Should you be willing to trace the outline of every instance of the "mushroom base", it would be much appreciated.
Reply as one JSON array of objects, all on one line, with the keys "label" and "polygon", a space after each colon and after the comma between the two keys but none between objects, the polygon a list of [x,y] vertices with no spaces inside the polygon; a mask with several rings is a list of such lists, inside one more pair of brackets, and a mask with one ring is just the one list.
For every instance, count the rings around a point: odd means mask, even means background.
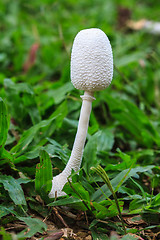
[{"label": "mushroom base", "polygon": [[67,183],[68,179],[67,181],[68,176],[63,172],[58,175],[54,177],[53,176],[52,184],[52,188],[48,196],[50,197],[48,198],[52,198],[64,196],[66,195],[66,193],[62,191],[62,190],[64,186]]}]

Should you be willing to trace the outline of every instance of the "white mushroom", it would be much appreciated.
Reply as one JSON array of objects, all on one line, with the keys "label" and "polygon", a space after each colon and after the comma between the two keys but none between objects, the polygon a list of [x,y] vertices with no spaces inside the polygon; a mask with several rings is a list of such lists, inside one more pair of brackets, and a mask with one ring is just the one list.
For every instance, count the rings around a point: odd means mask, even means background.
[{"label": "white mushroom", "polygon": [[67,182],[67,178],[70,176],[72,169],[76,172],[80,169],[84,147],[85,142],[88,129],[89,120],[92,106],[92,102],[95,98],[93,96],[94,92],[104,89],[109,86],[111,82],[113,73],[113,62],[112,49],[109,41],[107,37],[103,31],[96,28],[92,28],[80,31],[75,38],[72,49],[71,58],[71,80],[75,88],[85,91],[83,96],[81,96],[82,100],[82,104],[80,116],[78,126],[77,132],[74,143],[70,158],[64,170],[57,176],[53,177],[52,184],[52,188],[49,194],[49,197],[52,198],[66,195],[62,190],[64,186]]}]

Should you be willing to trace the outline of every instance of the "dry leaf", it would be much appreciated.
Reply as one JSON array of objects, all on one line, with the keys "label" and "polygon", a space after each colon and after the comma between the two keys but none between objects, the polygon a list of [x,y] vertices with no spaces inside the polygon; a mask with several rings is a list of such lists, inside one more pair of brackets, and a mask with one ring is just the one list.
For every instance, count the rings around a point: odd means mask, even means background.
[{"label": "dry leaf", "polygon": [[146,21],[146,19],[142,19],[138,21],[135,21],[131,20],[127,21],[126,25],[130,28],[134,30],[140,30],[144,28]]}]

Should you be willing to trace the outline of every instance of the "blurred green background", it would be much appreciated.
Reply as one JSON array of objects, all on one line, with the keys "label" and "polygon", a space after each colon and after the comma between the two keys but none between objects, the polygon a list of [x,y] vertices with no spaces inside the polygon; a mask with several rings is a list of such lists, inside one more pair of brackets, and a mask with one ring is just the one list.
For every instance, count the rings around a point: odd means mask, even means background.
[{"label": "blurred green background", "polygon": [[[10,1],[4,0],[0,2],[0,64],[0,72],[1,96],[5,95],[2,88],[4,78],[14,78],[13,82],[22,81],[26,82],[36,88],[37,94],[42,93],[40,89],[43,85],[43,89],[52,88],[52,83],[56,82],[57,86],[63,83],[70,81],[70,74],[69,69],[71,48],[74,37],[81,29],[95,27],[100,28],[106,33],[110,40],[113,50],[115,68],[113,84],[117,90],[117,94],[122,91],[128,94],[127,98],[136,95],[143,95],[148,104],[159,101],[159,94],[155,92],[155,86],[159,85],[158,79],[159,71],[156,67],[159,62],[158,57],[160,53],[160,48],[159,37],[143,32],[145,31],[134,32],[126,28],[126,22],[128,19],[139,20],[144,18],[152,20],[158,21],[159,17],[159,3],[154,1],[137,1],[133,0],[129,1],[121,0],[106,1],[102,0],[86,1],[27,1]],[[34,66],[26,68],[27,60],[30,51],[35,52]],[[39,82],[41,87],[36,87]],[[47,102],[51,99],[46,99]],[[47,83],[48,79],[50,83]]]}]

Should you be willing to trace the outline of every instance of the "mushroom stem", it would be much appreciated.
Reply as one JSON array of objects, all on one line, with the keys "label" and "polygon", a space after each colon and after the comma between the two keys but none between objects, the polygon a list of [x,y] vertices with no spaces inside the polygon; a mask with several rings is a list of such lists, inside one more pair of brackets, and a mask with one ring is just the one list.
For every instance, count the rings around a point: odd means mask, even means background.
[{"label": "mushroom stem", "polygon": [[96,99],[93,96],[93,92],[85,91],[83,96],[81,96],[82,100],[82,105],[80,115],[77,132],[74,143],[70,158],[63,172],[53,178],[52,183],[52,188],[50,194],[49,192],[49,197],[52,198],[66,195],[62,190],[64,186],[67,182],[67,178],[70,176],[72,169],[76,172],[80,169],[83,153],[85,143],[88,129],[90,115],[92,107],[92,101]]},{"label": "mushroom stem", "polygon": [[81,95],[82,101],[83,99],[81,110],[78,127],[77,132],[74,143],[70,158],[65,169],[66,172],[70,174],[69,175],[71,174],[71,170],[72,168],[75,172],[79,170],[81,164],[84,146],[86,139],[88,128],[90,115],[92,107],[92,101],[96,99],[93,97],[93,93],[89,92],[86,91],[82,97]]}]

